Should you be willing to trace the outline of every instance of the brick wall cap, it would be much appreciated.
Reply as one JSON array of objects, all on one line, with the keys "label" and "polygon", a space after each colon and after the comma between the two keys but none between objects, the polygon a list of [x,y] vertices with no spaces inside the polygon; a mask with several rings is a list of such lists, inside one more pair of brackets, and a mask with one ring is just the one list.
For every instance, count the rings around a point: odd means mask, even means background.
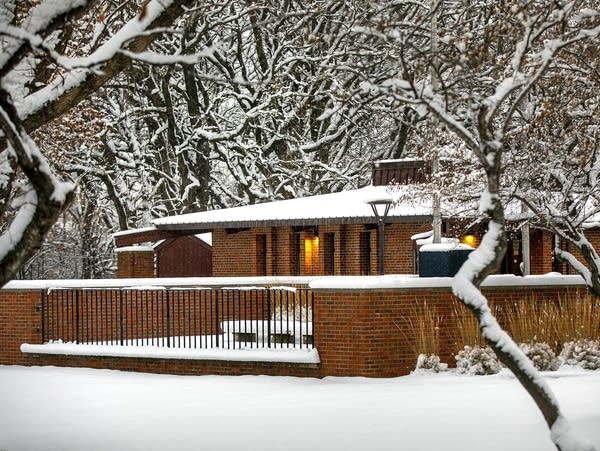
[{"label": "brick wall cap", "polygon": [[192,360],[258,362],[313,364],[321,363],[317,349],[208,349],[168,348],[149,346],[123,346],[91,345],[68,343],[32,344],[23,343],[20,348],[22,353],[31,354],[71,355],[84,356],[117,357]]},{"label": "brick wall cap", "polygon": [[[343,276],[319,277],[309,283],[309,287],[314,290],[370,290],[430,288],[451,288],[453,277],[439,277],[423,278],[416,275],[385,275],[383,276]],[[563,275],[556,273],[532,276],[496,275],[489,276],[482,284],[483,288],[524,287],[578,286],[586,286],[583,278],[578,275]]]}]

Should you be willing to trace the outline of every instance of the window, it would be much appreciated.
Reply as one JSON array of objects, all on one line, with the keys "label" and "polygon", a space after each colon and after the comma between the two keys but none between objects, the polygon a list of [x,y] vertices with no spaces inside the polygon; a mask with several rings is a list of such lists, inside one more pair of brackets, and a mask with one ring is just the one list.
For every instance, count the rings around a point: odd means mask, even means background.
[{"label": "window", "polygon": [[318,264],[319,250],[319,236],[315,234],[311,233],[306,233],[304,240],[304,265],[306,274],[314,274],[316,268]]}]

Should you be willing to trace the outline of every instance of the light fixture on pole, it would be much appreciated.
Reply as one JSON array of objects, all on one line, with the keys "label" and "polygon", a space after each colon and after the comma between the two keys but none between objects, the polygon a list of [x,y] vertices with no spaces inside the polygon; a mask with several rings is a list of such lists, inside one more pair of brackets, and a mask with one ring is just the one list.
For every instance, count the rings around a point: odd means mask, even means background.
[{"label": "light fixture on pole", "polygon": [[384,230],[385,222],[392,204],[393,200],[387,197],[383,197],[365,201],[371,206],[377,222],[378,230],[378,273],[383,276],[384,273]]}]

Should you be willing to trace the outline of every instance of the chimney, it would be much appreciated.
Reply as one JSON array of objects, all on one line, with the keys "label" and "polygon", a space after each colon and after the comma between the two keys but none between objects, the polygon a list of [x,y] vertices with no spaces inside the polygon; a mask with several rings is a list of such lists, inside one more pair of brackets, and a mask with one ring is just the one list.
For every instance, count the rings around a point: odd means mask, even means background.
[{"label": "chimney", "polygon": [[412,184],[419,184],[428,182],[430,176],[432,172],[431,163],[424,160],[412,159],[403,159],[399,160],[383,160],[373,162],[372,181],[373,186],[383,186],[391,184],[407,185]]}]

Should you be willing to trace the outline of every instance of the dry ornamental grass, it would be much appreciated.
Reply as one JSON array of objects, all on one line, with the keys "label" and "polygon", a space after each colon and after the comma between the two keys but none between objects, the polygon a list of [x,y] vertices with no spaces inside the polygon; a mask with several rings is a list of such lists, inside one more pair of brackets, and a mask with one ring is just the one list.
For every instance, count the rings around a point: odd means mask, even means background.
[{"label": "dry ornamental grass", "polygon": [[542,300],[531,298],[517,303],[512,307],[504,309],[507,330],[515,341],[521,343],[548,343],[558,354],[562,349],[564,343],[584,339],[597,341],[600,337],[600,308],[596,299],[590,296],[579,296],[563,298],[558,301]]}]

